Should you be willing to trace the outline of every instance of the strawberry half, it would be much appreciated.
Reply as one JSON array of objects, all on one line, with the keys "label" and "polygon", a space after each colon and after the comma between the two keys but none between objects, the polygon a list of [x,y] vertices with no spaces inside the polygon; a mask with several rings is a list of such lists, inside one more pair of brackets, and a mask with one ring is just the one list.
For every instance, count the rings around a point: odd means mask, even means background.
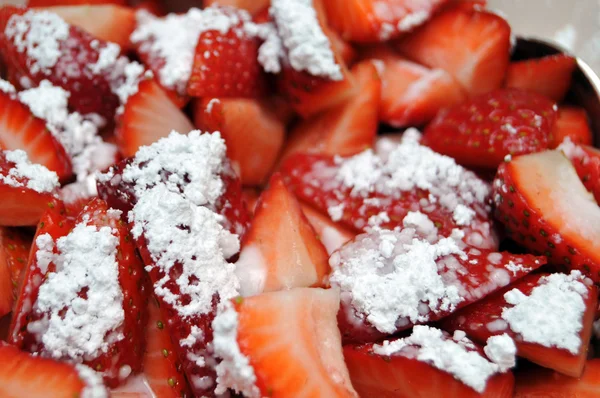
[{"label": "strawberry half", "polygon": [[11,288],[14,300],[17,301],[20,288],[22,284],[29,255],[31,249],[32,237],[24,231],[14,228],[0,228],[0,264],[6,264],[9,272],[11,283]]},{"label": "strawberry half", "polygon": [[590,146],[584,145],[577,145],[568,139],[563,142],[558,148],[560,150],[567,156],[573,165],[579,177],[588,191],[592,193],[597,202],[600,202],[600,150]]},{"label": "strawberry half", "polygon": [[[216,337],[223,333],[230,333],[228,319],[233,316],[237,318],[237,330],[234,330],[239,351],[253,372],[255,381],[252,386],[246,386],[244,393],[253,392],[258,396],[287,397],[297,396],[326,397],[358,397],[350,382],[342,353],[340,337],[335,318],[339,307],[339,293],[335,290],[328,290],[309,288],[298,288],[287,291],[261,294],[250,298],[234,300],[233,305],[218,316],[213,323]],[[227,360],[228,346],[219,341],[215,346],[215,353],[225,359],[217,368],[222,375],[236,368],[229,368],[234,364]]]},{"label": "strawberry half", "polygon": [[304,215],[298,201],[288,189],[278,173],[271,178],[268,188],[261,194],[252,223],[243,243],[240,258],[236,264],[236,273],[240,280],[241,294],[245,296],[255,295],[260,293],[302,287],[322,287],[329,272],[328,257],[325,247],[317,238],[314,230]]},{"label": "strawberry half", "polygon": [[552,133],[553,141],[551,144],[551,148],[555,148],[561,144],[568,137],[572,143],[579,145],[593,145],[593,134],[591,130],[587,113],[583,108],[562,105],[558,109],[558,114]]},{"label": "strawberry half", "polygon": [[511,63],[508,68],[506,78],[505,87],[521,89],[527,91],[534,92],[547,97],[553,101],[562,101],[571,85],[572,75],[577,65],[574,57],[564,54],[558,54],[541,58],[515,62]]},{"label": "strawberry half", "polygon": [[[598,292],[596,286],[586,286],[582,278],[571,278],[559,273],[549,278],[549,274],[529,275],[496,293],[472,304],[442,321],[442,327],[451,332],[458,330],[464,331],[473,339],[483,345],[492,336],[507,334],[514,339],[518,355],[542,366],[550,368],[572,377],[580,377],[586,361],[597,302]],[[523,326],[521,319],[516,321],[508,315],[514,303],[509,303],[507,299],[514,293],[514,288],[532,301],[528,308],[530,315],[526,321],[527,325]],[[559,342],[564,344],[569,339],[579,340],[578,347],[568,341],[573,346],[572,350],[558,346]],[[574,298],[581,308],[559,307]],[[562,331],[569,328],[565,336],[558,336],[552,329]],[[582,328],[575,333],[571,328],[571,324],[579,324]],[[563,326],[555,328],[556,322],[560,322],[561,318],[565,319]],[[552,344],[542,343],[542,340],[554,341]],[[548,330],[544,333],[537,333],[538,330]],[[511,322],[515,322],[515,327],[518,331],[514,330]],[[556,281],[555,285],[550,284],[550,280]],[[505,316],[513,321],[507,322]],[[551,302],[555,304],[546,305]]]},{"label": "strawberry half", "polygon": [[426,24],[397,43],[399,51],[412,60],[432,68],[438,68],[446,70],[462,85],[469,95],[475,95],[482,94],[501,87],[509,64],[511,28],[504,19],[496,14],[473,8],[451,8],[435,16]]},{"label": "strawberry half", "polygon": [[501,89],[475,98],[442,112],[429,124],[424,133],[423,142],[437,152],[453,157],[461,164],[473,167],[494,169],[503,161],[506,155],[521,155],[546,149],[550,146],[552,129],[556,118],[556,107],[551,101],[540,95],[519,90]]},{"label": "strawberry half", "polygon": [[559,151],[547,151],[545,152],[521,156],[501,165],[494,183],[494,199],[496,207],[496,218],[505,225],[507,234],[515,241],[534,253],[544,254],[548,258],[548,262],[562,269],[578,269],[595,281],[600,281],[600,242],[595,237],[600,235],[600,209],[590,193],[586,189],[578,177],[575,169],[566,157]]},{"label": "strawberry half", "polygon": [[[514,380],[512,373],[499,374],[493,371],[494,365],[483,356],[483,350],[466,339],[457,341],[450,336],[432,328],[416,327],[411,338],[386,341],[384,345],[368,344],[355,346],[349,345],[344,347],[344,355],[353,385],[361,397],[396,397],[400,398],[441,396],[450,398],[501,397],[509,398],[513,396]],[[466,368],[475,364],[474,374],[484,369],[492,374],[484,381],[482,391],[476,391],[461,380],[460,375],[466,380],[475,381],[474,378],[460,372],[460,367]],[[443,361],[437,359],[443,355],[444,348],[453,348],[453,356],[448,356]],[[414,336],[426,334],[428,338],[436,337],[428,342],[422,341]],[[395,343],[400,347],[396,352],[390,351]],[[458,352],[463,353],[458,361]],[[455,361],[457,366],[452,367]],[[451,369],[444,370],[445,366]],[[458,373],[454,376],[451,372]]]},{"label": "strawberry half", "polygon": [[578,378],[569,377],[549,369],[538,367],[535,368],[531,367],[525,371],[517,373],[515,398],[560,397],[595,398],[600,394],[600,359],[590,359],[585,364],[585,368],[583,374]]},{"label": "strawberry half", "polygon": [[[22,304],[29,299],[32,304],[20,307],[16,317],[19,327],[13,329],[17,335],[16,341],[24,350],[59,359],[67,359],[84,363],[102,375],[107,384],[114,387],[127,378],[131,372],[137,372],[141,369],[144,344],[143,333],[147,318],[145,311],[147,300],[146,282],[141,263],[126,225],[101,199],[95,199],[81,211],[73,229],[56,241],[49,233],[40,235],[48,226],[39,229],[36,239],[36,254],[31,256],[32,265],[22,292],[25,297],[19,300]],[[46,304],[45,298],[56,283],[66,283],[60,276],[70,272],[63,267],[80,267],[81,256],[89,254],[92,265],[104,267],[107,274],[110,261],[114,262],[114,280],[105,278],[102,287],[87,285],[85,280],[69,289],[80,289],[71,293],[77,296],[69,301],[69,293],[64,294],[68,297],[58,303]],[[119,309],[112,306],[102,307],[103,314],[96,313],[91,319],[97,319],[111,315],[111,325],[100,322],[92,326],[103,329],[103,335],[96,335],[81,324],[89,315],[78,315],[74,307],[88,304],[89,300],[104,301],[115,300],[115,305],[122,306],[122,316],[118,316]],[[68,348],[59,348],[53,341],[56,331],[51,326],[58,315],[64,320],[63,333],[88,334],[88,345],[78,343],[75,336],[68,337]],[[95,242],[95,247],[87,247],[88,253],[77,252],[85,250],[85,239]],[[63,216],[58,222],[58,229],[69,221]],[[117,293],[106,285],[113,283]],[[43,276],[40,282],[33,275]],[[54,257],[59,252],[66,260],[58,256]],[[108,289],[102,292],[97,289]],[[88,280],[96,280],[90,276]]]}]

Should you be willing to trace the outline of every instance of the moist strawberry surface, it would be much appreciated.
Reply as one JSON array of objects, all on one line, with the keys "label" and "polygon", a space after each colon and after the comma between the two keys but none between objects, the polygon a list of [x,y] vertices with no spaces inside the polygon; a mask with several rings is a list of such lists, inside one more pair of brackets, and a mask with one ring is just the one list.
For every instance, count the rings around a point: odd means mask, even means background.
[{"label": "moist strawberry surface", "polygon": [[0,327],[0,395],[4,397],[293,397],[498,397],[596,394],[598,306],[600,211],[600,157],[586,110],[569,102],[575,59],[563,54],[533,59],[511,59],[511,29],[503,17],[486,9],[486,1],[428,0],[272,0],[268,1],[215,0],[168,15],[159,1],[38,0],[26,7],[0,6]]}]

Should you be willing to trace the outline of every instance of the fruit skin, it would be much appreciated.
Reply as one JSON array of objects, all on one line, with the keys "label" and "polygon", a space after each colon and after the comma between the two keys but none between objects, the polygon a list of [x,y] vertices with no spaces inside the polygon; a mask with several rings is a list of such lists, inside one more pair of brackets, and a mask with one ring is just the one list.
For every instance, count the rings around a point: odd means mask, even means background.
[{"label": "fruit skin", "polygon": [[541,95],[513,89],[501,89],[486,94],[439,113],[425,130],[422,143],[435,151],[455,158],[459,164],[473,167],[494,169],[503,162],[506,155],[517,155],[540,151],[549,148],[551,134],[556,118],[556,109],[552,102]]},{"label": "fruit skin", "polygon": [[521,372],[517,372],[515,398],[530,398],[553,397],[560,398],[564,397],[593,398],[597,397],[600,393],[600,359],[591,359],[586,362],[583,374],[580,378],[572,378],[551,370],[533,366]]},{"label": "fruit skin", "polygon": [[470,96],[482,94],[501,87],[509,64],[511,30],[509,24],[501,17],[496,14],[472,7],[450,7],[432,18],[429,22],[404,38],[399,39],[396,44],[401,53],[410,59],[431,68],[440,68],[446,70],[460,83]]},{"label": "fruit skin", "polygon": [[457,330],[462,330],[472,339],[481,344],[485,344],[488,338],[495,335],[509,334],[515,342],[518,356],[525,358],[539,365],[553,369],[563,374],[576,378],[581,376],[586,362],[594,317],[598,299],[598,290],[596,286],[588,286],[588,296],[586,300],[586,311],[583,315],[581,337],[581,346],[579,352],[575,355],[566,350],[559,349],[555,347],[546,347],[536,343],[524,342],[521,336],[514,332],[509,328],[491,332],[486,325],[502,317],[502,309],[511,307],[504,298],[504,294],[510,290],[517,289],[527,296],[531,294],[534,288],[540,285],[540,279],[550,274],[540,273],[529,275],[497,292],[459,311],[442,321],[442,328],[452,333]]},{"label": "fruit skin", "polygon": [[590,127],[587,112],[582,108],[564,105],[558,107],[558,115],[552,133],[553,141],[552,139],[551,148],[556,148],[568,137],[574,144],[591,146],[593,143],[593,134]]},{"label": "fruit skin", "polygon": [[252,15],[256,15],[260,12],[269,7],[270,3],[270,0],[204,0],[203,5],[205,7],[214,6],[212,5],[228,6],[246,10]]},{"label": "fruit skin", "polygon": [[35,357],[20,351],[15,347],[0,342],[0,378],[0,396],[5,398],[36,397],[54,398],[77,397],[83,392],[85,385],[73,365],[39,357]]},{"label": "fruit skin", "polygon": [[4,262],[8,268],[10,275],[11,285],[13,297],[15,301],[18,299],[18,294],[23,281],[26,266],[31,248],[32,240],[32,236],[26,232],[16,228],[5,228],[0,228],[0,264]]},{"label": "fruit skin", "polygon": [[316,233],[318,238],[326,248],[329,255],[346,243],[354,238],[356,234],[344,227],[335,223],[327,216],[314,209],[309,205],[301,204],[302,210],[307,219],[312,226]]},{"label": "fruit skin", "polygon": [[511,88],[515,88],[537,93],[543,95],[552,100],[558,102],[563,99],[571,85],[572,75],[576,67],[576,61],[574,57],[564,54],[558,54],[535,59],[513,62],[509,65],[506,76],[505,87]]},{"label": "fruit skin", "polygon": [[563,149],[563,153],[570,159],[579,177],[587,190],[593,194],[596,202],[600,203],[600,150],[590,146],[584,145],[578,145],[572,146],[572,144],[563,145],[558,149]]},{"label": "fruit skin", "polygon": [[349,370],[353,385],[361,397],[401,398],[424,397],[473,398],[478,397],[501,398],[509,398],[513,396],[514,384],[514,377],[512,372],[492,376],[487,382],[486,389],[481,395],[449,374],[421,361],[396,354],[388,357],[376,354],[372,351],[374,343],[360,345],[344,345],[344,357]]}]

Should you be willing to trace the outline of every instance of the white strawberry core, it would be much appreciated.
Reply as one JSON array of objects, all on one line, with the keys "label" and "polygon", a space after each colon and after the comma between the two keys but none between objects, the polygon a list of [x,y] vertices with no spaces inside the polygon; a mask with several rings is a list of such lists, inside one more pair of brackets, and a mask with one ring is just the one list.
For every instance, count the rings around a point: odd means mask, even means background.
[{"label": "white strawberry core", "polygon": [[0,182],[9,186],[20,188],[26,188],[31,189],[39,193],[51,193],[57,190],[60,186],[57,174],[41,165],[31,163],[26,152],[19,150],[9,151],[3,151],[5,157],[8,162],[14,163],[14,166],[4,175],[0,173]]}]

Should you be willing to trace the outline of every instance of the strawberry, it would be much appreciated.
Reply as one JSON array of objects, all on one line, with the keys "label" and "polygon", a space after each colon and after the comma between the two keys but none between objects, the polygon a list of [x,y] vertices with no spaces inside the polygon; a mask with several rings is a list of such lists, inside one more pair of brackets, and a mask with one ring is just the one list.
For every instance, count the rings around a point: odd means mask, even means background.
[{"label": "strawberry", "polygon": [[12,316],[10,314],[0,318],[0,343],[1,345],[3,340],[4,341],[8,340],[8,335]]},{"label": "strawberry", "polygon": [[165,5],[162,1],[158,0],[130,0],[126,2],[137,11],[142,10],[146,11],[156,16],[162,16],[166,15]]},{"label": "strawberry", "polygon": [[[533,291],[541,286],[547,285],[548,274],[535,274],[527,276],[521,280],[465,308],[442,321],[442,327],[451,332],[458,330],[464,331],[473,339],[483,345],[491,336],[500,335],[506,333],[514,339],[517,349],[517,354],[535,363],[555,370],[572,377],[580,377],[587,358],[587,354],[597,302],[597,287],[580,284],[584,288],[586,296],[582,298],[585,303],[585,310],[580,315],[582,327],[578,335],[581,343],[576,353],[555,345],[549,346],[524,338],[522,334],[515,332],[507,322],[503,320],[503,312],[512,307],[504,297],[507,292],[517,289],[526,296],[530,297]],[[570,312],[565,315],[565,310],[554,307],[549,313],[547,308],[538,308],[539,319],[532,319],[530,326],[535,329],[550,327],[551,322],[563,316],[569,316]]]},{"label": "strawberry", "polygon": [[338,54],[343,61],[347,65],[353,65],[358,55],[356,50],[350,43],[345,40],[335,31],[326,27],[325,29],[326,34],[330,41],[331,46],[335,54]]},{"label": "strawberry", "polygon": [[11,312],[14,303],[13,282],[11,275],[11,271],[5,258],[0,257],[0,318],[4,317]]},{"label": "strawberry", "polygon": [[447,0],[430,0],[415,2],[403,0],[386,0],[376,3],[370,1],[360,0],[345,1],[341,0],[329,0],[323,2],[327,12],[328,21],[341,35],[345,40],[363,42],[380,42],[398,36],[413,29],[427,21],[430,17]]},{"label": "strawberry", "polygon": [[590,146],[573,144],[570,140],[566,140],[558,147],[571,161],[579,177],[588,191],[592,193],[597,202],[600,202],[600,150]]},{"label": "strawberry", "polygon": [[381,91],[381,83],[375,66],[370,61],[364,61],[354,66],[351,73],[356,82],[357,90],[352,96],[342,103],[308,119],[299,122],[294,128],[287,143],[281,162],[294,153],[306,152],[345,156],[353,155],[365,149],[373,146],[374,139],[377,132],[379,110],[378,101]]},{"label": "strawberry", "polygon": [[502,85],[509,62],[510,46],[510,28],[508,24],[502,17],[486,11],[475,9],[452,8],[439,14],[426,24],[397,43],[398,49],[411,60],[432,68],[440,68],[446,70],[462,85],[469,95],[476,95],[485,93],[498,88]]},{"label": "strawberry", "polygon": [[287,188],[279,174],[275,174],[271,179],[268,188],[262,193],[257,205],[253,221],[244,241],[239,260],[236,264],[236,273],[240,279],[241,292],[244,296],[299,287],[322,287],[325,278],[329,272],[328,257],[325,247],[317,238],[314,230],[306,218],[297,200]]},{"label": "strawberry", "polygon": [[[92,226],[98,234],[103,227],[109,227],[112,235],[118,239],[117,248],[118,255],[114,255],[118,274],[114,283],[118,283],[121,291],[124,316],[122,323],[106,333],[104,348],[95,353],[73,354],[86,349],[74,347],[65,352],[48,349],[44,335],[51,332],[47,327],[37,332],[32,331],[33,325],[48,322],[52,315],[42,312],[36,307],[39,300],[38,296],[46,283],[50,283],[62,271],[53,259],[47,266],[41,262],[47,247],[40,248],[40,233],[50,227],[50,225],[39,228],[36,240],[36,255],[31,257],[31,271],[25,276],[26,284],[22,291],[23,299],[19,299],[20,304],[30,299],[33,305],[19,307],[15,317],[21,326],[14,328],[13,340],[24,350],[62,359],[79,360],[102,374],[107,384],[114,387],[124,380],[132,372],[137,372],[141,369],[144,344],[143,332],[146,322],[146,314],[147,296],[145,275],[133,242],[126,225],[108,207],[106,203],[100,199],[96,199],[87,205],[80,214],[72,231],[68,233],[67,238],[76,233],[86,226]],[[87,299],[88,292],[94,288],[85,286],[78,294],[80,298]],[[68,305],[75,305],[71,303],[64,306],[60,313],[68,313],[73,311]],[[63,216],[58,222],[58,230],[63,230],[59,226],[69,221]],[[68,256],[77,256],[76,252],[67,251],[61,254]],[[122,337],[116,340],[111,336],[116,330]],[[42,276],[41,284],[36,280],[35,275]],[[99,292],[90,291],[91,297]],[[111,259],[107,256],[102,265]],[[76,319],[77,315],[70,314]]]},{"label": "strawberry", "polygon": [[553,103],[541,95],[513,89],[501,89],[472,99],[464,103],[442,112],[429,124],[424,133],[423,143],[435,151],[455,158],[457,162],[466,166],[495,169],[503,160],[506,155],[517,155],[540,151],[549,148],[551,132],[556,118],[556,111]]},{"label": "strawberry", "polygon": [[521,156],[500,166],[494,185],[495,216],[504,226],[509,237],[534,253],[544,254],[548,259],[549,263],[564,269],[578,269],[595,281],[600,281],[600,242],[595,238],[600,232],[600,209],[590,193],[586,189],[578,177],[575,169],[564,155],[558,151],[548,151],[540,153]]},{"label": "strawberry", "polygon": [[215,5],[235,7],[235,8],[242,9],[248,11],[251,15],[255,15],[262,11],[270,6],[270,0],[205,0],[203,4],[206,8]]},{"label": "strawberry", "polygon": [[5,263],[10,274],[11,288],[14,300],[17,300],[19,292],[25,272],[25,267],[27,263],[31,247],[31,236],[24,231],[14,228],[0,228],[0,264]]},{"label": "strawberry", "polygon": [[593,134],[590,127],[587,112],[582,108],[570,106],[559,106],[558,110],[558,114],[552,133],[553,140],[551,144],[551,148],[555,148],[561,144],[567,137],[575,144],[580,145],[593,145]]},{"label": "strawberry", "polygon": [[569,377],[549,369],[545,369],[540,367],[528,368],[526,372],[517,372],[515,398],[562,397],[592,398],[597,397],[600,392],[600,359],[591,359],[586,362],[584,371],[580,378]]},{"label": "strawberry", "polygon": [[[485,390],[480,394],[447,371],[441,370],[440,367],[449,366],[450,359],[436,362],[436,354],[420,359],[416,356],[424,347],[413,344],[391,355],[386,355],[379,353],[377,347],[383,347],[373,344],[349,345],[344,347],[344,356],[353,385],[361,397],[396,397],[400,398],[419,397],[428,397],[469,398],[481,397],[508,398],[513,396],[514,382],[514,376],[510,373],[492,375],[485,383]],[[481,362],[487,362],[482,355],[482,350],[471,343],[471,348],[464,347],[463,350],[470,352],[478,352]],[[442,338],[445,342],[452,341],[452,337],[444,334]],[[397,340],[391,340],[392,344]]]},{"label": "strawberry", "polygon": [[535,59],[513,62],[509,65],[506,76],[505,87],[520,89],[537,93],[545,96],[554,101],[561,101],[571,86],[572,74],[576,67],[576,61],[574,57],[564,54],[557,54]]},{"label": "strawberry", "polygon": [[[257,39],[246,34],[243,29],[243,21],[237,26],[232,28],[225,33],[214,30],[203,31],[200,35],[195,53],[191,76],[188,84],[187,93],[193,97],[256,97],[261,95],[265,89],[264,75],[261,66],[258,61],[258,53],[259,43]],[[242,20],[245,15],[233,8],[222,8],[223,12],[227,15],[234,15]]]},{"label": "strawberry", "polygon": [[128,98],[122,114],[118,117],[116,134],[120,152],[125,157],[133,156],[141,146],[152,144],[161,138],[165,137],[173,130],[186,133],[194,129],[191,123],[186,116],[169,98],[154,79],[144,79],[139,82],[138,91]]},{"label": "strawberry", "polygon": [[126,0],[28,0],[28,7],[39,7],[62,6],[67,6],[90,5],[100,5],[109,4],[122,5],[126,5]]},{"label": "strawberry", "polygon": [[381,61],[382,87],[380,108],[381,120],[386,123],[395,127],[401,127],[419,125],[423,125],[433,119],[440,109],[462,103],[465,99],[465,94],[461,86],[455,81],[453,77],[442,69],[429,69],[404,58],[388,47],[380,46],[370,49],[363,54],[364,57]]},{"label": "strawberry", "polygon": [[106,5],[57,6],[45,8],[45,10],[59,15],[64,21],[89,33],[93,36],[101,40],[108,42],[113,42],[124,48],[129,48],[129,37],[133,31],[136,23],[134,10],[125,6]]},{"label": "strawberry", "polygon": [[[375,230],[359,235],[332,255],[329,262],[333,270],[329,278],[330,285],[340,287],[343,298],[339,315],[340,328],[345,342],[371,342],[383,337],[409,328],[413,325],[439,320],[468,305],[475,302],[545,264],[545,258],[528,255],[518,255],[475,249],[466,245],[455,237],[441,239],[436,233],[431,221],[411,221],[409,216],[402,231]],[[444,253],[429,256],[425,252]],[[363,286],[369,286],[368,294],[363,290]],[[456,245],[454,250],[448,249],[449,245]],[[392,285],[395,291],[389,291]]]},{"label": "strawberry", "polygon": [[260,193],[261,192],[256,189],[252,188],[245,188],[242,192],[243,199],[249,212],[253,217],[254,215],[260,194]]},{"label": "strawberry", "polygon": [[204,98],[196,101],[194,119],[196,127],[207,132],[219,131],[227,144],[228,156],[237,170],[243,184],[249,186],[259,186],[265,183],[279,155],[285,139],[285,126],[279,116],[272,110],[269,101],[238,98]]},{"label": "strawberry", "polygon": [[7,93],[0,91],[0,149],[13,150],[20,149],[26,152],[31,162],[43,165],[50,170],[56,172],[62,181],[71,177],[72,171],[70,159],[64,148],[46,127],[46,122],[34,116],[28,107]]},{"label": "strawberry", "polygon": [[346,228],[331,221],[331,219],[307,205],[301,204],[302,210],[307,219],[315,231],[319,240],[321,241],[327,250],[329,255],[341,247],[347,242],[351,240],[355,237],[354,233]]},{"label": "strawberry", "polygon": [[[248,360],[257,379],[253,390],[258,390],[256,395],[276,397],[308,396],[315,397],[357,397],[348,377],[348,373],[342,354],[340,336],[335,317],[339,307],[339,293],[335,290],[327,290],[311,288],[299,288],[288,291],[268,293],[244,299],[233,300],[233,304],[238,317],[237,340],[240,351]],[[212,323],[217,332],[221,323],[219,317]],[[219,346],[215,350],[219,356]]]},{"label": "strawberry", "polygon": [[474,9],[485,9],[487,6],[487,0],[449,0],[445,7],[448,8],[461,8],[469,10]]},{"label": "strawberry", "polygon": [[[101,52],[108,47],[108,43],[101,41],[77,27],[68,24],[55,14],[15,7],[3,7],[0,11],[0,52],[5,62],[12,83],[16,85],[36,86],[44,79],[70,92],[69,104],[72,109],[82,114],[97,113],[111,123],[120,100],[111,88],[113,68],[98,70],[89,66],[97,64]],[[44,40],[53,43],[57,46],[57,53],[41,55],[34,50],[38,46],[47,46],[35,32],[44,31]],[[15,43],[23,39],[32,41],[29,49],[21,51]]]},{"label": "strawberry", "polygon": [[21,352],[17,348],[7,345],[0,345],[0,355],[3,359],[0,363],[0,396],[7,398],[32,397],[59,398],[80,396],[86,393],[107,394],[101,386],[95,386],[93,390],[86,388],[86,382],[74,365],[62,363],[49,359],[37,357]]}]

